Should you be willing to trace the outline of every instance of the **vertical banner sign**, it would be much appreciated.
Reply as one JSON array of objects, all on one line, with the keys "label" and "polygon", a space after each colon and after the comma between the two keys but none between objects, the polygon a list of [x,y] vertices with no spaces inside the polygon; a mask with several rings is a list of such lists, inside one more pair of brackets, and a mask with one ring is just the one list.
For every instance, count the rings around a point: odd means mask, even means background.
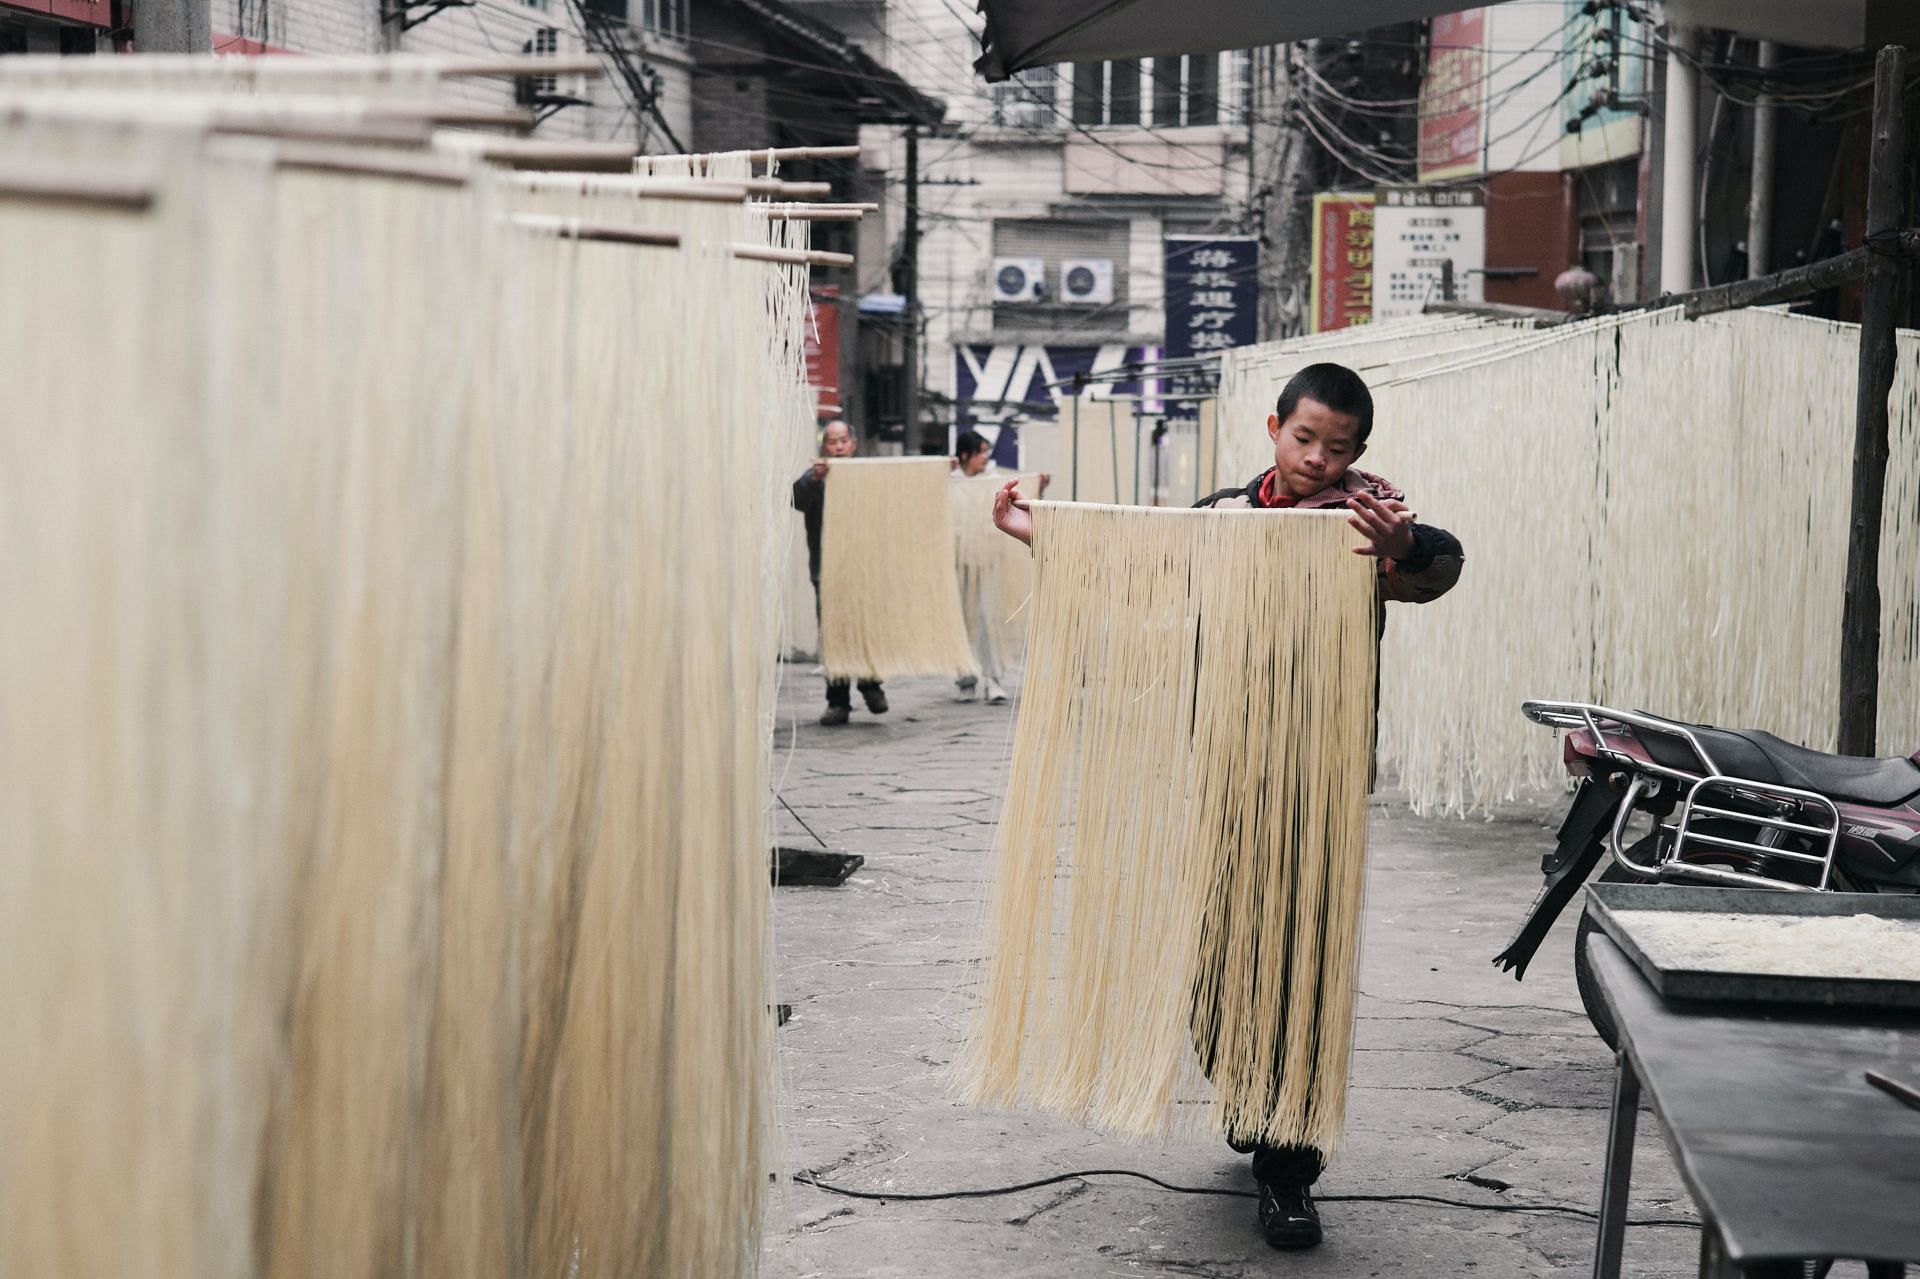
[{"label": "vertical banner sign", "polygon": [[1453,262],[1454,300],[1478,302],[1482,299],[1485,261],[1485,212],[1483,192],[1473,189],[1414,187],[1376,188],[1374,264],[1379,285],[1373,315],[1382,320],[1418,315],[1428,302],[1442,300],[1443,262]]},{"label": "vertical banner sign", "polygon": [[1313,215],[1312,297],[1308,317],[1309,332],[1322,332],[1370,322],[1373,318],[1375,271],[1375,202],[1372,193],[1327,193],[1314,196]]},{"label": "vertical banner sign", "polygon": [[818,286],[811,290],[812,313],[805,328],[804,353],[808,385],[813,389],[817,415],[840,416],[840,324],[838,286]]},{"label": "vertical banner sign", "polygon": [[1486,81],[1485,10],[1476,9],[1433,17],[1428,62],[1419,97],[1418,176],[1421,183],[1476,174],[1481,171],[1482,106]]},{"label": "vertical banner sign", "polygon": [[[1258,335],[1258,240],[1254,237],[1212,237],[1170,235],[1163,238],[1165,358],[1178,361],[1256,342]],[[1213,378],[1178,374],[1168,380],[1166,414],[1169,419],[1195,421],[1198,416],[1197,404],[1184,396],[1211,392]]]}]

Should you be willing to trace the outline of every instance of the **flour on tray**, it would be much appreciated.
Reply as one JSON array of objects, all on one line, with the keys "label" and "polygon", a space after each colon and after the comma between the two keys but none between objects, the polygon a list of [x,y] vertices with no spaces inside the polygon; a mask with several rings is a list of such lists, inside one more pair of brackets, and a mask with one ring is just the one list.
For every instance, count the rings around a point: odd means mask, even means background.
[{"label": "flour on tray", "polygon": [[1893,920],[1870,915],[1807,917],[1679,911],[1615,910],[1613,916],[1654,965],[1665,971],[1695,971],[1817,978],[1866,978],[1909,981],[1920,980],[1920,920]]}]

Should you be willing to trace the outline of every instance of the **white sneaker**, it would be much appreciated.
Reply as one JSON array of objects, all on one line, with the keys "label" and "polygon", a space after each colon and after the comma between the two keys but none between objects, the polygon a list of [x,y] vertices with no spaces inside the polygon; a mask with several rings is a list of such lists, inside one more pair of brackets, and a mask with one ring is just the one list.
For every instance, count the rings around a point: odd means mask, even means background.
[{"label": "white sneaker", "polygon": [[985,686],[985,700],[991,704],[1004,704],[1008,699],[1008,695],[998,682],[992,679],[987,679]]},{"label": "white sneaker", "polygon": [[955,700],[961,702],[970,702],[975,700],[978,681],[974,676],[967,676],[956,681],[956,690]]}]

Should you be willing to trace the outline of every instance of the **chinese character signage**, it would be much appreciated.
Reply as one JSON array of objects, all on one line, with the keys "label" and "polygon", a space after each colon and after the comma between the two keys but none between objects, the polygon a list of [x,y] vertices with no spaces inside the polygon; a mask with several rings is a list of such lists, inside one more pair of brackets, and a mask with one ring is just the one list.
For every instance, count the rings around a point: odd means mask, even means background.
[{"label": "chinese character signage", "polygon": [[1165,353],[1168,359],[1181,359],[1256,342],[1257,338],[1258,284],[1258,241],[1253,237],[1203,237],[1170,235],[1164,238]]},{"label": "chinese character signage", "polygon": [[1308,317],[1309,332],[1323,332],[1372,321],[1375,272],[1374,257],[1374,196],[1370,193],[1329,193],[1314,196],[1313,217],[1312,297]]},{"label": "chinese character signage", "polygon": [[1438,187],[1382,187],[1376,189],[1374,254],[1376,286],[1374,318],[1384,320],[1420,314],[1427,304],[1443,299],[1443,264],[1451,260],[1455,301],[1481,301],[1485,262],[1485,199],[1479,190]]},{"label": "chinese character signage", "polygon": [[[1232,347],[1252,344],[1258,338],[1258,240],[1253,237],[1208,237],[1171,235],[1164,237],[1164,310],[1166,358],[1176,360],[1208,355]],[[1197,419],[1199,405],[1183,396],[1203,393],[1213,379],[1181,376],[1172,378],[1165,391],[1172,401],[1165,407],[1169,418]]]},{"label": "chinese character signage", "polygon": [[1482,105],[1486,80],[1486,11],[1476,9],[1433,17],[1427,68],[1420,90],[1418,141],[1418,176],[1422,182],[1480,173],[1481,165]]}]

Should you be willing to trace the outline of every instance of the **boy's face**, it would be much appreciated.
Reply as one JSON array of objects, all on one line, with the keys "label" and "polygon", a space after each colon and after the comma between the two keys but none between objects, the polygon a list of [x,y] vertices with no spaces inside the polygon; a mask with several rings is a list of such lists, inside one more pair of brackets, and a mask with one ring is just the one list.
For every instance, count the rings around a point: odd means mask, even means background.
[{"label": "boy's face", "polygon": [[1338,482],[1366,447],[1358,441],[1358,420],[1354,415],[1338,412],[1317,401],[1303,397],[1285,423],[1270,413],[1267,430],[1275,446],[1275,464],[1279,485],[1293,498],[1306,498]]},{"label": "boy's face", "polygon": [[828,457],[842,458],[854,456],[856,443],[853,435],[845,423],[836,421],[828,425],[822,435],[822,453]]}]

